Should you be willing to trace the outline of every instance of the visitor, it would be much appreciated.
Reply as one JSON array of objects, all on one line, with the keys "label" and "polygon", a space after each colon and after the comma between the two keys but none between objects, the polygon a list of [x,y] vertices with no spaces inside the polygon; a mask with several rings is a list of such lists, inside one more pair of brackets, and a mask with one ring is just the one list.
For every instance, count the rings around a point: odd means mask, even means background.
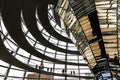
[{"label": "visitor", "polygon": [[72,76],[72,72],[71,70],[71,74]]},{"label": "visitor", "polygon": [[117,65],[119,62],[119,60],[116,54],[115,53],[114,61]]},{"label": "visitor", "polygon": [[47,68],[47,72],[49,72],[49,68]]},{"label": "visitor", "polygon": [[64,69],[62,69],[62,74],[64,74]]},{"label": "visitor", "polygon": [[15,52],[12,51],[9,53],[13,54]]},{"label": "visitor", "polygon": [[45,64],[41,63],[41,68],[44,69],[44,65]]},{"label": "visitor", "polygon": [[51,67],[50,72],[52,72],[52,68]]},{"label": "visitor", "polygon": [[44,69],[44,65],[43,61],[42,61],[39,67],[40,70]]},{"label": "visitor", "polygon": [[35,65],[36,69],[37,69],[37,67],[39,66]]}]

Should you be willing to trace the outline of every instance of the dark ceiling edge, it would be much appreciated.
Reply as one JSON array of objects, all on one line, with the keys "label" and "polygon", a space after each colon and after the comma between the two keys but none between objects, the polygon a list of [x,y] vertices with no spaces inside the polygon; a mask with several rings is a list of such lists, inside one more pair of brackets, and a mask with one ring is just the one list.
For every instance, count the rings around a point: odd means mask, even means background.
[{"label": "dark ceiling edge", "polygon": [[2,6],[3,4],[3,0],[0,0],[0,15],[1,13]]}]

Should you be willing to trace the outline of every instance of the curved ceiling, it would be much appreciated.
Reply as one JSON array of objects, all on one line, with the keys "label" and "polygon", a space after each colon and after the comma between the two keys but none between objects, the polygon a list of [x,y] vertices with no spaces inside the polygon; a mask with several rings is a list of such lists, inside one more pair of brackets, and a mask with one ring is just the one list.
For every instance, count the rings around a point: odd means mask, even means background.
[{"label": "curved ceiling", "polygon": [[[22,23],[21,25],[22,19],[20,18],[23,18],[25,25],[28,30],[36,40],[38,42],[42,45],[49,48],[54,50],[57,52],[64,53],[65,56],[69,55],[73,55],[80,56],[79,52],[75,50],[65,49],[57,46],[45,39],[45,38],[42,34],[42,33],[38,28],[37,22],[36,15],[38,15],[38,19],[40,20],[41,24],[48,33],[59,41],[62,41],[66,43],[67,47],[66,45],[66,48],[70,47],[67,44],[73,44],[71,40],[70,39],[65,37],[57,32],[55,30],[51,24],[50,23],[48,16],[48,4],[56,4],[51,1],[53,0],[49,1],[41,0],[34,1],[36,0],[11,0],[13,1],[7,0],[1,0],[2,5],[0,4],[1,15],[3,23],[4,23],[4,27],[6,28],[8,33],[11,37],[16,43],[18,46],[19,47],[27,52],[31,55],[35,56],[40,59],[49,61],[53,62],[57,64],[69,65],[78,66],[87,66],[87,63],[81,63],[78,61],[80,63],[76,63],[68,61],[63,61],[59,59],[55,58],[51,58],[50,55],[52,54],[46,55],[45,55],[35,49],[33,45],[32,47],[29,42],[28,42],[24,33],[22,30]],[[18,60],[9,53],[5,48],[2,42],[4,42],[5,41],[0,41],[1,46],[0,46],[2,50],[0,50],[0,51],[4,53],[5,54],[0,54],[0,59],[10,64],[20,68],[26,69],[26,70],[34,72],[34,71],[40,73],[40,71],[36,69],[29,66],[30,65],[25,64]],[[53,73],[49,73],[45,71],[43,71],[43,73],[48,74],[52,74],[58,76],[78,77],[85,78],[92,78],[94,77],[86,76],[77,76],[61,74]],[[56,19],[60,27],[60,20],[57,15]],[[2,39],[3,34],[2,30],[1,33],[1,37]],[[56,16],[56,14],[54,14],[55,16]],[[16,63],[18,64],[15,64]]]}]

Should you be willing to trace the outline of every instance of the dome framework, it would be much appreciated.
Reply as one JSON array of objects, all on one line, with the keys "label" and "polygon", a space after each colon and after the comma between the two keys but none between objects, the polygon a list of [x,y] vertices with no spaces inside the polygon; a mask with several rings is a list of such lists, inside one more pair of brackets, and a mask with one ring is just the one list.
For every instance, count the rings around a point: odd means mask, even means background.
[{"label": "dome framework", "polygon": [[[119,21],[120,11],[119,4],[120,6],[120,1],[116,0],[35,0],[0,0],[0,32],[1,36],[0,43],[0,64],[1,62],[0,69],[0,80],[13,80],[11,79],[19,80],[28,80],[30,79],[39,80],[43,79],[42,74],[44,75],[51,76],[52,80],[90,80],[95,80],[93,74],[94,72],[96,79],[102,80],[110,78],[110,79],[115,80],[119,78],[119,50]],[[80,34],[78,38],[78,43],[77,40],[77,36],[71,35],[72,29],[69,29],[80,25],[81,28],[75,28]],[[41,63],[44,63],[44,69],[41,70],[39,67]],[[113,62],[116,55],[118,59],[116,64]],[[29,77],[29,75],[34,75],[35,73],[38,77]],[[64,20],[65,15],[70,16]],[[68,8],[69,5],[73,8]],[[79,19],[80,24],[77,21]],[[69,28],[65,28],[69,26]],[[73,25],[76,22],[74,26]],[[72,21],[73,18],[73,23]],[[92,30],[91,28],[92,25]]]},{"label": "dome framework", "polygon": [[[1,12],[0,13],[0,32],[1,36],[0,47],[1,48],[0,53],[0,64],[1,62],[0,69],[0,79],[3,80],[9,80],[13,79],[18,80],[26,80],[28,79],[28,75],[33,74],[38,74],[38,75],[37,78],[33,78],[34,80],[37,79],[37,80],[42,79],[39,74],[52,75],[52,80],[69,80],[76,79],[74,80],[87,79],[93,79],[93,77],[87,65],[87,63],[79,53],[77,49],[70,39],[69,39],[65,29],[60,27],[60,25],[65,26],[60,20],[60,24],[57,24],[55,17],[54,10],[54,4],[51,2],[47,2],[39,0],[39,5],[36,1],[32,0],[20,1],[22,0],[11,0],[13,1],[6,0],[2,0],[0,7]],[[44,70],[40,70],[39,67],[42,61],[44,64]],[[62,72],[63,68],[65,70],[64,75]],[[74,71],[75,71],[75,75],[70,73]],[[42,3],[43,4],[45,5],[43,7]],[[49,67],[49,72],[48,70]]]}]

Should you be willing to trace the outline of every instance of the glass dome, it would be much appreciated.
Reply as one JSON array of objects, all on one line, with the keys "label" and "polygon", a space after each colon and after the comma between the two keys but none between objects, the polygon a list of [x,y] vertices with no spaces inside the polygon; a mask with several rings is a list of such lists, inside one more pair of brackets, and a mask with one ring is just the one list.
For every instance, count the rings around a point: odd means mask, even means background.
[{"label": "glass dome", "polygon": [[[1,46],[0,55],[0,80],[40,80],[42,79],[47,80],[48,78],[51,80],[82,80],[93,79],[93,76],[87,64],[87,63],[80,54],[77,49],[77,48],[73,42],[71,41],[66,33],[65,25],[59,17],[59,20],[55,19],[55,14],[54,9],[54,5],[50,4],[44,5],[45,6],[40,6],[44,1],[39,4],[38,3],[36,9],[35,6],[36,2],[31,0],[32,1],[22,1],[22,10],[19,10],[20,6],[19,4],[20,4],[18,0],[8,1],[2,0],[2,5],[1,9],[0,22]],[[44,69],[39,68],[42,62],[44,65]],[[42,9],[43,11],[45,8],[45,10],[42,14]],[[30,4],[25,4],[28,3]]]},{"label": "glass dome", "polygon": [[[96,80],[111,79],[115,80],[120,77],[120,68],[119,64],[120,64],[119,60],[120,40],[120,0],[1,0],[0,3],[0,61],[0,80]],[[66,27],[74,28],[73,27],[74,22],[76,23],[74,27],[79,25],[82,27],[76,27],[74,33],[77,29],[77,32],[81,32],[78,39],[79,44],[77,44],[76,36],[72,35],[72,30],[68,30]],[[117,63],[112,62],[117,56]],[[71,8],[67,6],[73,6]],[[82,48],[78,47],[82,45]],[[95,76],[92,74],[94,72]],[[63,19],[67,16],[67,18]],[[93,78],[96,77],[97,79]],[[65,12],[68,11],[68,13]],[[94,12],[95,10],[95,16]]]}]

